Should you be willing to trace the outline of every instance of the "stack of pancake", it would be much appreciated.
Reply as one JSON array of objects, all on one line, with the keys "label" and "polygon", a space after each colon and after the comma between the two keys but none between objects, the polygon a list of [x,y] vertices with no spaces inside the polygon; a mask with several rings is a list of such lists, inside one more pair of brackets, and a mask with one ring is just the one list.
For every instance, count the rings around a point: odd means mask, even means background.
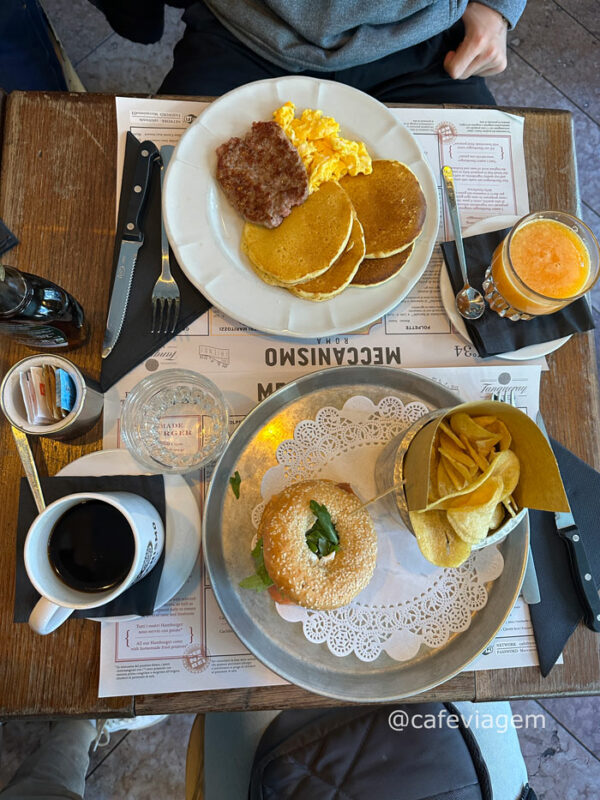
[{"label": "stack of pancake", "polygon": [[416,176],[406,165],[396,161],[375,160],[370,175],[344,176],[339,183],[332,181],[322,184],[302,205],[296,206],[277,228],[270,229],[246,222],[242,239],[242,247],[257,274],[267,283],[284,287],[299,297],[314,301],[326,300],[342,292],[347,286],[372,287],[391,279],[406,263],[423,228],[426,214],[426,201]]}]

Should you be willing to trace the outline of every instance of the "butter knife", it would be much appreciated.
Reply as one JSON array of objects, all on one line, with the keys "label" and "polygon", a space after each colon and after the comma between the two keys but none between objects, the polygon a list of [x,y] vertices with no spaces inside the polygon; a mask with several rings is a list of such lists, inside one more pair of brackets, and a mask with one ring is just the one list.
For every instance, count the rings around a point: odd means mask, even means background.
[{"label": "butter knife", "polygon": [[144,234],[142,228],[143,217],[154,163],[159,157],[159,151],[152,141],[143,141],[139,147],[132,183],[129,192],[124,228],[111,296],[103,345],[102,358],[106,358],[111,352],[119,338],[125,316],[138,252],[144,241]]},{"label": "butter knife", "polygon": [[[567,512],[554,512],[557,532],[566,544],[570,562],[571,572],[584,613],[584,621],[587,627],[596,632],[600,632],[600,601],[599,590],[592,573],[589,560],[584,543],[580,535],[571,510]],[[538,412],[536,422],[548,440],[549,439],[543,419]]]}]

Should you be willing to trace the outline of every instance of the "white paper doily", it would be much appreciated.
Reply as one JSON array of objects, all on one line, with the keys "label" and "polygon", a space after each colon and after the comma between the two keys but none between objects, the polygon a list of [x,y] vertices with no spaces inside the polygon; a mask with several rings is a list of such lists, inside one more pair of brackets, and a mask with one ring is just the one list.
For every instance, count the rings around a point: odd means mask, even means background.
[{"label": "white paper doily", "polygon": [[[333,655],[344,656],[354,653],[361,661],[374,661],[384,650],[393,660],[404,661],[414,657],[422,645],[432,648],[442,647],[452,634],[469,628],[473,612],[485,606],[487,599],[486,583],[497,578],[503,570],[503,558],[495,545],[476,551],[461,567],[443,570],[427,562],[421,554],[414,536],[385,512],[378,502],[368,507],[378,534],[377,565],[371,582],[352,603],[334,611],[311,611],[295,605],[276,604],[279,615],[288,622],[302,622],[305,637],[312,643],[326,643]],[[257,529],[266,501],[285,487],[298,481],[316,478],[326,478],[350,484],[363,502],[377,494],[374,477],[376,460],[388,441],[430,409],[420,402],[404,403],[396,397],[384,397],[376,407],[367,397],[356,396],[349,399],[341,410],[331,407],[321,409],[314,420],[303,420],[296,426],[293,439],[282,442],[276,452],[278,464],[264,474],[261,485],[262,502],[252,512],[252,522]]]}]

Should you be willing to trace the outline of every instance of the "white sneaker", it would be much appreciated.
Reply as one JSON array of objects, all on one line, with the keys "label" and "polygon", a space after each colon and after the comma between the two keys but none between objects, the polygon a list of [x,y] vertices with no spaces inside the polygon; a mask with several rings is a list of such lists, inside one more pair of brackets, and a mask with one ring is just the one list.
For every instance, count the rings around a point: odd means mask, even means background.
[{"label": "white sneaker", "polygon": [[97,735],[93,745],[93,752],[99,747],[103,747],[108,745],[110,741],[110,733],[122,730],[136,730],[150,727],[159,723],[168,717],[168,715],[147,715],[130,718],[119,718],[100,720],[96,720]]}]

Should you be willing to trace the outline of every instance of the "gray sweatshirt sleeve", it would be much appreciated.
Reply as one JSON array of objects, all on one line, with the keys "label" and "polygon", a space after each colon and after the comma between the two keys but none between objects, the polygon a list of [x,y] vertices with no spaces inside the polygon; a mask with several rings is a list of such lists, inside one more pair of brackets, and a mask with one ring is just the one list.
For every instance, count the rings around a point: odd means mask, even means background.
[{"label": "gray sweatshirt sleeve", "polygon": [[526,4],[527,0],[476,0],[495,10],[503,16],[507,21],[510,29],[514,28],[523,12]]}]

